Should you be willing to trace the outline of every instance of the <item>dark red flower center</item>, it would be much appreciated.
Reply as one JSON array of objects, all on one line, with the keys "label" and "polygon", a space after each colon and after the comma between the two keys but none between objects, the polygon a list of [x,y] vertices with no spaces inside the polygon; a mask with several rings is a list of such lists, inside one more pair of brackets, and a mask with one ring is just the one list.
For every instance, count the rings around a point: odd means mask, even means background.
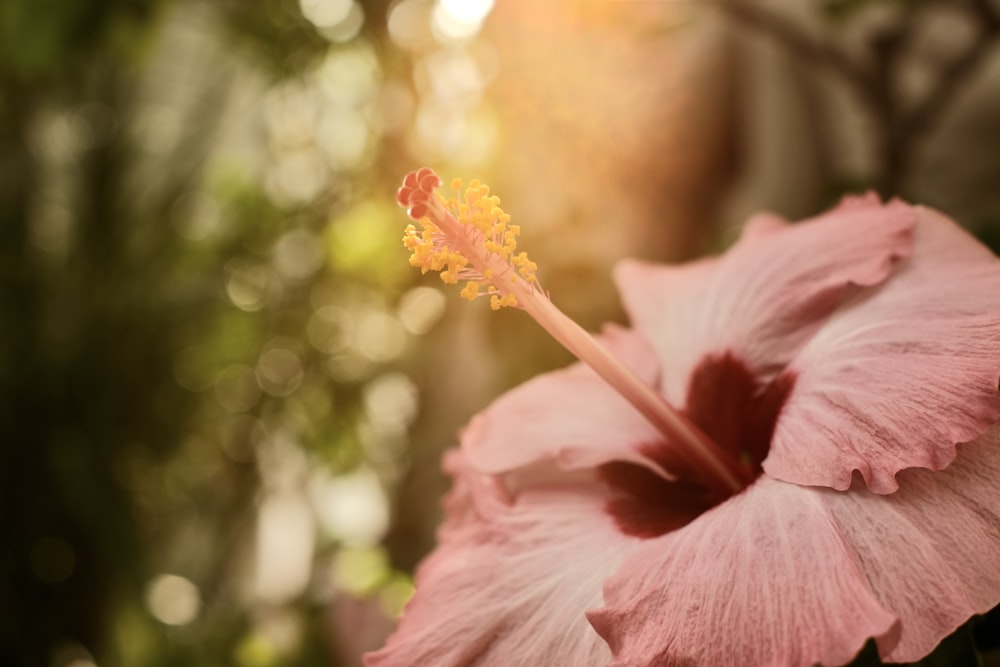
[{"label": "dark red flower center", "polygon": [[[705,357],[693,371],[688,387],[684,412],[702,431],[731,456],[747,463],[759,476],[762,463],[767,456],[777,419],[795,383],[795,373],[784,371],[769,382],[763,382],[755,376],[744,362],[728,352]],[[727,498],[712,492],[700,482],[696,473],[685,466],[668,442],[655,442],[641,448],[645,455],[679,477],[674,481],[667,480],[641,465],[625,462],[613,462],[599,467],[599,474],[612,490],[613,496],[606,507],[624,534],[645,538],[654,537],[679,528]]]}]

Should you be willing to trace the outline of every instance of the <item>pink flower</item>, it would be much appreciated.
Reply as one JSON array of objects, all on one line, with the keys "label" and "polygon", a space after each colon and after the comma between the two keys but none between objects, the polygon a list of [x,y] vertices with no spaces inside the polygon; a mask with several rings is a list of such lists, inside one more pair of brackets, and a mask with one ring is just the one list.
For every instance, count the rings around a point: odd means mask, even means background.
[{"label": "pink flower", "polygon": [[791,226],[770,215],[750,220],[739,242],[723,256],[676,267],[624,262],[615,275],[634,329],[608,326],[599,339],[620,362],[735,461],[736,489],[717,482],[665,432],[584,363],[539,377],[501,397],[470,423],[444,465],[455,481],[436,549],[418,569],[415,596],[385,648],[366,657],[369,667],[416,665],[838,665],[850,662],[868,638],[874,638],[883,661],[908,662],[924,656],[965,620],[1000,603],[1000,315],[1000,261],[952,222],[934,210],[869,197],[849,200],[828,214]]}]

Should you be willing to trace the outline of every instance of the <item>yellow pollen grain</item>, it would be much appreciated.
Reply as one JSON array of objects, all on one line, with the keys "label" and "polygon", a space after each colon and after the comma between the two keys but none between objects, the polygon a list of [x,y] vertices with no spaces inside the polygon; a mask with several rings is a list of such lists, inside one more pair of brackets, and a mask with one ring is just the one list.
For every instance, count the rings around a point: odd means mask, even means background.
[{"label": "yellow pollen grain", "polygon": [[470,280],[460,292],[460,296],[470,301],[475,300],[479,295],[479,281]]}]

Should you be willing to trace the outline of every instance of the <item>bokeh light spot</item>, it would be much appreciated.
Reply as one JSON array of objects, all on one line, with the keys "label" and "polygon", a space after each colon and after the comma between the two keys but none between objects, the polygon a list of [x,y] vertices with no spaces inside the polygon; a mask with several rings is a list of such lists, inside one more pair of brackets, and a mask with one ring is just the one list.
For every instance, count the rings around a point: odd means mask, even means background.
[{"label": "bokeh light spot", "polygon": [[278,663],[280,657],[276,646],[268,638],[257,632],[253,632],[242,639],[234,650],[234,657],[239,667],[272,667]]},{"label": "bokeh light spot", "polygon": [[335,43],[342,43],[350,41],[359,35],[364,24],[364,12],[362,6],[357,2],[353,2],[348,13],[343,20],[335,25],[328,27],[317,27],[319,33],[328,40]]},{"label": "bokeh light spot", "polygon": [[496,118],[485,109],[467,112],[434,102],[426,101],[418,108],[414,130],[414,149],[429,160],[448,159],[459,165],[473,167],[485,163],[494,154],[499,132]]},{"label": "bokeh light spot", "polygon": [[220,405],[229,412],[244,412],[252,408],[260,398],[260,390],[254,370],[244,364],[236,364],[228,367],[220,373],[215,383],[215,395]]},{"label": "bokeh light spot", "polygon": [[435,36],[442,42],[469,40],[480,32],[484,20],[492,8],[493,0],[439,0],[432,13],[432,28]]},{"label": "bokeh light spot", "polygon": [[314,126],[320,114],[320,100],[315,90],[297,82],[279,85],[270,90],[265,100],[264,110],[267,123],[270,147],[273,152],[279,154],[287,151],[299,149],[310,144]]},{"label": "bokeh light spot", "polygon": [[74,641],[68,641],[60,645],[53,651],[53,655],[50,664],[51,667],[97,667],[93,657],[87,649],[79,643]]},{"label": "bokeh light spot", "polygon": [[371,44],[360,39],[359,42],[346,47],[331,50],[322,62],[315,74],[315,80],[324,100],[336,107],[345,108],[356,107],[369,101],[377,94],[381,78],[381,70],[378,58]]},{"label": "bokeh light spot", "polygon": [[272,199],[280,205],[289,206],[307,204],[317,197],[327,185],[328,179],[327,166],[318,151],[311,147],[306,147],[293,151],[284,153],[278,156],[271,168],[266,181],[267,190]]},{"label": "bokeh light spot", "polygon": [[368,281],[377,280],[386,285],[411,278],[411,269],[408,265],[400,241],[400,226],[396,207],[385,197],[381,200],[365,199],[349,209],[330,223],[325,233],[329,264],[336,270],[361,274]]},{"label": "bokeh light spot", "polygon": [[340,551],[336,556],[333,563],[333,578],[335,586],[340,590],[358,596],[364,596],[373,592],[388,579],[391,574],[387,555],[382,548],[374,548],[354,549],[348,548]]},{"label": "bokeh light spot", "polygon": [[291,607],[278,607],[270,610],[259,616],[256,623],[258,632],[275,648],[280,656],[286,659],[295,657],[296,653],[301,649],[306,629],[306,621],[301,611]]},{"label": "bokeh light spot", "polygon": [[201,598],[198,588],[189,580],[181,576],[170,574],[162,574],[153,578],[148,585],[146,591],[146,602],[148,610],[154,618],[167,625],[185,625],[193,621],[198,615],[201,605]]},{"label": "bokeh light spot", "polygon": [[494,0],[439,0],[439,6],[443,12],[456,21],[467,23],[480,23],[488,16],[494,5]]},{"label": "bokeh light spot", "polygon": [[421,335],[427,333],[438,322],[445,312],[446,304],[446,298],[441,290],[423,286],[419,286],[409,290],[401,297],[398,308],[398,317],[403,326],[412,334]]},{"label": "bokeh light spot", "polygon": [[416,51],[421,49],[433,43],[433,35],[431,31],[431,15],[432,5],[427,0],[403,0],[390,7],[387,17],[387,28],[391,39],[401,48]]},{"label": "bokeh light spot", "polygon": [[477,104],[481,98],[487,76],[481,63],[473,54],[465,50],[441,50],[421,59],[416,70],[417,84],[422,93],[431,97],[435,103],[451,106],[458,105],[464,108]]},{"label": "bokeh light spot", "polygon": [[292,350],[281,347],[276,347],[268,350],[260,356],[257,367],[257,375],[260,386],[267,394],[274,396],[288,396],[298,388],[302,381],[304,374],[302,363],[297,354]]},{"label": "bokeh light spot", "polygon": [[403,432],[414,420],[418,411],[418,389],[411,379],[403,373],[395,372],[382,375],[374,379],[365,386],[363,392],[363,403],[367,417],[380,432]]},{"label": "bokeh light spot", "polygon": [[371,154],[372,137],[366,115],[352,110],[343,110],[338,112],[332,112],[321,120],[317,127],[317,142],[331,167],[338,170],[354,170],[364,166]]},{"label": "bokeh light spot", "polygon": [[241,639],[233,652],[233,656],[240,667],[273,667],[278,664],[281,657],[278,653],[278,647],[268,638],[258,632],[254,632]]},{"label": "bokeh light spot", "polygon": [[236,260],[227,263],[226,269],[228,276],[226,287],[226,292],[233,304],[242,310],[249,312],[260,311],[274,295],[280,293],[280,284],[277,279],[268,268]]},{"label": "bokeh light spot", "polygon": [[299,0],[300,9],[304,17],[319,28],[328,28],[336,26],[347,18],[353,4],[353,0]]},{"label": "bokeh light spot", "polygon": [[384,311],[372,310],[362,316],[359,321],[356,342],[359,352],[370,360],[377,362],[387,362],[397,357],[402,353],[406,339],[406,333],[398,319]]},{"label": "bokeh light spot", "polygon": [[93,145],[93,133],[88,123],[77,114],[65,109],[40,113],[29,133],[28,144],[36,155],[55,164],[67,164],[77,159],[81,153]]},{"label": "bokeh light spot", "polygon": [[315,234],[305,229],[296,229],[284,234],[274,246],[274,259],[275,267],[283,277],[297,281],[306,279],[321,267],[324,259],[320,242]]},{"label": "bokeh light spot", "polygon": [[388,503],[384,492],[376,477],[370,470],[363,469],[353,473],[332,478],[324,474],[315,474],[310,486],[311,496],[321,525],[334,538],[346,545],[353,547],[365,547],[374,546],[384,537],[389,525]]},{"label": "bokeh light spot", "polygon": [[255,592],[261,599],[274,603],[285,603],[302,593],[308,585],[314,549],[315,529],[310,505],[302,494],[291,491],[283,491],[267,495],[260,506],[257,524]]}]

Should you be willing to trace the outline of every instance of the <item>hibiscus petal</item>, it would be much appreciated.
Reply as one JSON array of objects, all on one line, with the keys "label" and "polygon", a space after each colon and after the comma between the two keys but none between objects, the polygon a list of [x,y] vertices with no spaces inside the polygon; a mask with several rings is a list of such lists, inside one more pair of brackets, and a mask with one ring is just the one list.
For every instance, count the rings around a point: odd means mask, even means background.
[{"label": "hibiscus petal", "polygon": [[863,569],[878,601],[901,618],[901,634],[877,639],[882,659],[894,662],[912,662],[924,656],[973,614],[983,613],[1000,602],[1000,497],[994,481],[1000,479],[1000,427],[996,427],[974,443],[960,445],[957,461],[943,471],[911,470],[900,473],[900,491],[884,497],[859,489],[846,493],[827,491],[824,497],[845,537],[861,560]]},{"label": "hibiscus petal", "polygon": [[[604,499],[595,483],[577,488],[563,487],[525,491],[507,504],[480,483],[483,476],[454,458],[450,463],[461,467],[451,499],[453,509],[464,508],[465,516],[442,532],[440,546],[417,570],[415,595],[384,649],[365,657],[368,667],[455,666],[561,665],[604,666],[611,657],[606,644],[588,624],[584,611],[600,603],[602,583],[637,541],[621,535],[603,509]],[[485,492],[488,498],[472,498]]]},{"label": "hibiscus petal", "polygon": [[894,259],[909,255],[915,215],[910,207],[898,202],[881,204],[873,197],[849,199],[829,213],[796,225],[782,225],[775,216],[758,216],[747,227],[741,240],[724,256],[678,267],[665,267],[629,261],[620,263],[614,273],[631,319],[650,338],[662,363],[663,392],[674,405],[683,406],[689,375],[704,356],[732,352],[758,377],[766,380],[789,362],[830,312],[837,307],[847,285],[875,285],[889,276]]},{"label": "hibiscus petal", "polygon": [[679,530],[644,543],[605,584],[605,607],[587,614],[596,630],[609,642],[617,667],[676,665],[723,666],[842,664],[850,661],[870,636],[880,636],[893,630],[897,619],[873,596],[860,565],[836,527],[818,491],[763,478],[753,486]]},{"label": "hibiscus petal", "polygon": [[758,238],[774,233],[779,232],[786,228],[789,224],[788,220],[780,216],[770,212],[759,212],[754,214],[748,219],[741,232],[740,237],[742,241]]},{"label": "hibiscus petal", "polygon": [[[550,458],[566,468],[593,467],[612,460],[631,461],[666,474],[640,451],[642,446],[662,440],[662,436],[636,409],[587,366],[577,363],[565,369],[539,376],[503,395],[473,419],[462,434],[462,447],[471,465],[483,472],[504,472]],[[607,327],[600,339],[620,361],[635,372],[644,382],[655,384],[658,377],[658,362],[648,342],[638,333],[617,327]]]},{"label": "hibiscus petal", "polygon": [[864,292],[835,312],[790,365],[797,381],[778,421],[764,470],[772,477],[795,483],[845,489],[851,484],[852,471],[858,470],[872,491],[889,494],[897,488],[895,474],[909,466],[941,470],[955,458],[955,444],[975,439],[1000,417],[997,380],[1000,369],[1000,261],[954,223],[935,211],[919,209],[914,253],[884,285]]}]

